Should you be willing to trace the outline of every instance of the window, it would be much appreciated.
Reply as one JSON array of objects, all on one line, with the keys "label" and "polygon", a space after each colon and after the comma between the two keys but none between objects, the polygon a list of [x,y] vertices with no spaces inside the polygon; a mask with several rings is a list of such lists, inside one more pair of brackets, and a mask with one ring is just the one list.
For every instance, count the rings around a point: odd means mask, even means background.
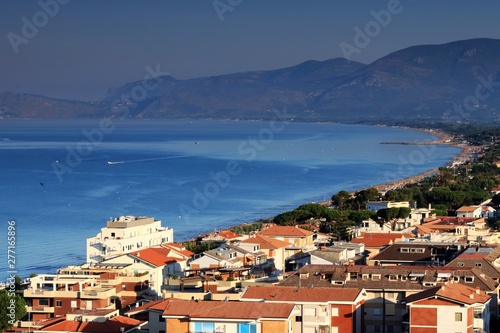
[{"label": "window", "polygon": [[369,276],[369,274],[362,274],[362,279],[364,280],[368,280]]},{"label": "window", "polygon": [[214,327],[214,323],[208,322],[195,322],[194,325],[194,332],[197,333],[214,332],[215,328]]},{"label": "window", "polygon": [[379,274],[372,274],[372,280],[377,281],[381,279],[381,275]]},{"label": "window", "polygon": [[400,251],[402,253],[409,253],[409,248],[401,248]]},{"label": "window", "polygon": [[159,322],[165,322],[165,317],[164,319],[163,314],[159,314]]},{"label": "window", "polygon": [[381,326],[377,325],[375,325],[374,328],[374,332],[379,333],[381,332]]},{"label": "window", "polygon": [[472,276],[466,276],[465,278],[464,276],[464,281],[467,283],[473,283],[474,279],[474,277]]},{"label": "window", "polygon": [[460,312],[456,312],[455,315],[455,321],[462,321],[462,313]]},{"label": "window", "polygon": [[56,300],[55,304],[57,308],[58,307],[61,307],[62,305],[62,301],[60,300]]},{"label": "window", "polygon": [[48,299],[39,299],[38,304],[40,306],[48,306],[49,304],[49,303]]},{"label": "window", "polygon": [[255,333],[257,332],[257,328],[255,324],[238,324],[238,333]]},{"label": "window", "polygon": [[478,262],[480,263],[475,263],[475,267],[481,267],[482,265],[482,263]]},{"label": "window", "polygon": [[478,318],[478,319],[482,318],[483,309],[481,308],[474,308],[474,315],[473,313],[474,318]]},{"label": "window", "polygon": [[295,319],[296,322],[302,322],[302,316],[296,316]]},{"label": "window", "polygon": [[398,280],[398,276],[396,275],[392,274],[390,275],[389,276],[389,281],[396,281]]},{"label": "window", "polygon": [[113,231],[111,234],[111,237],[115,237],[115,233]]},{"label": "window", "polygon": [[464,266],[464,263],[462,262],[457,262],[457,266],[462,267]]},{"label": "window", "polygon": [[394,331],[394,326],[387,326],[387,331],[385,332],[389,333],[393,333]]},{"label": "window", "polygon": [[332,315],[333,316],[339,316],[339,309],[337,308],[333,308],[331,309]]},{"label": "window", "polygon": [[374,308],[373,311],[373,315],[376,316],[381,316],[381,309],[379,308]]}]

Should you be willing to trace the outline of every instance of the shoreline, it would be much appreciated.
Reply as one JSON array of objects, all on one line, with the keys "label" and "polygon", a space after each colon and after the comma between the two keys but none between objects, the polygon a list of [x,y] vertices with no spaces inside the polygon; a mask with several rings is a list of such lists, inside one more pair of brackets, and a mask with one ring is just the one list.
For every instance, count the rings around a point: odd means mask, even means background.
[{"label": "shoreline", "polygon": [[[469,155],[482,146],[471,146],[453,141],[454,137],[450,134],[441,130],[422,128],[414,128],[398,126],[390,126],[392,127],[407,130],[411,130],[425,133],[438,138],[439,140],[431,141],[427,144],[434,145],[447,145],[461,149],[460,153],[450,161],[441,167],[449,167],[457,163],[464,163],[469,160]],[[375,188],[380,192],[398,189],[411,184],[415,184],[421,181],[425,178],[439,172],[439,168],[434,168],[415,175],[389,182],[379,184],[364,188],[357,189],[356,191],[349,193],[353,194],[358,191],[365,190],[371,187]],[[265,217],[249,222],[244,222],[218,230],[220,231],[225,230],[230,230],[237,227],[241,227],[249,224],[258,223],[272,223],[274,216],[270,217]],[[190,242],[196,242],[197,238],[208,236],[214,232],[200,233],[200,236],[185,240],[180,241],[179,243]],[[317,203],[319,204],[327,206],[331,204],[331,200],[320,202]],[[404,143],[396,143],[400,145]]]}]

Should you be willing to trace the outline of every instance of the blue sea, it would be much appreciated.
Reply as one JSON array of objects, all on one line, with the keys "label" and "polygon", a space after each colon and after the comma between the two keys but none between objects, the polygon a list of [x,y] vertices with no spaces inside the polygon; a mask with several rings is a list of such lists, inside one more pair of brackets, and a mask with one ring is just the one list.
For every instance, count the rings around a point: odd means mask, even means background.
[{"label": "blue sea", "polygon": [[276,215],[304,203],[327,200],[340,189],[351,191],[407,177],[444,165],[460,153],[458,148],[442,145],[415,146],[411,145],[385,145],[379,143],[391,141],[428,141],[436,138],[423,132],[385,127],[279,121],[206,121],[118,120],[102,120],[0,120],[0,226],[7,235],[8,221],[15,220],[15,266],[8,267],[7,237],[2,237],[0,244],[0,281],[4,281],[11,270],[26,278],[31,272],[51,273],[62,267],[85,262],[85,238],[95,236],[110,218],[122,215],[146,215],[162,220],[163,225],[174,229],[175,241],[181,241],[205,232]]}]

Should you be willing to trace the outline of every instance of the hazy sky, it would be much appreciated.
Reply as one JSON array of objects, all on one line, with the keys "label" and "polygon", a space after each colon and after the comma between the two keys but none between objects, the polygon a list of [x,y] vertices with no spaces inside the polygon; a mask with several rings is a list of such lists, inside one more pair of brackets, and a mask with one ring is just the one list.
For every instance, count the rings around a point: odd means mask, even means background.
[{"label": "hazy sky", "polygon": [[[141,78],[148,74],[146,67],[157,68],[179,79],[291,66],[310,59],[323,60],[344,56],[340,45],[360,46],[351,55],[352,60],[369,63],[389,53],[412,45],[444,43],[457,40],[481,37],[500,38],[500,1],[448,1],[384,0],[348,1],[320,0],[313,1],[279,0],[158,0],[151,1],[110,0],[0,0],[0,91],[28,92],[61,98],[99,100],[106,95],[108,88]],[[369,40],[355,40],[358,30],[367,33]],[[379,13],[379,24],[372,13]]]}]

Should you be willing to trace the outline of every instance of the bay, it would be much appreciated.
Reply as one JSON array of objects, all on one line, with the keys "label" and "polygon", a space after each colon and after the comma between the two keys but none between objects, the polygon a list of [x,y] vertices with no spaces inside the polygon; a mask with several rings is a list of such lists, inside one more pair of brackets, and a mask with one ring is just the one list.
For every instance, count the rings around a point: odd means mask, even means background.
[{"label": "bay", "polygon": [[[384,145],[380,142],[412,142],[431,141],[437,138],[423,132],[386,127],[281,121],[146,120],[0,120],[0,226],[7,235],[8,220],[16,220],[16,273],[26,278],[31,272],[52,273],[61,267],[85,262],[85,238],[95,236],[110,218],[122,215],[147,215],[162,220],[163,225],[173,228],[176,241],[184,240],[205,232],[276,215],[304,203],[327,200],[341,189],[351,191],[411,176],[444,165],[460,153],[459,148],[443,145]],[[7,239],[3,236],[0,243],[1,280],[7,279]]]}]

